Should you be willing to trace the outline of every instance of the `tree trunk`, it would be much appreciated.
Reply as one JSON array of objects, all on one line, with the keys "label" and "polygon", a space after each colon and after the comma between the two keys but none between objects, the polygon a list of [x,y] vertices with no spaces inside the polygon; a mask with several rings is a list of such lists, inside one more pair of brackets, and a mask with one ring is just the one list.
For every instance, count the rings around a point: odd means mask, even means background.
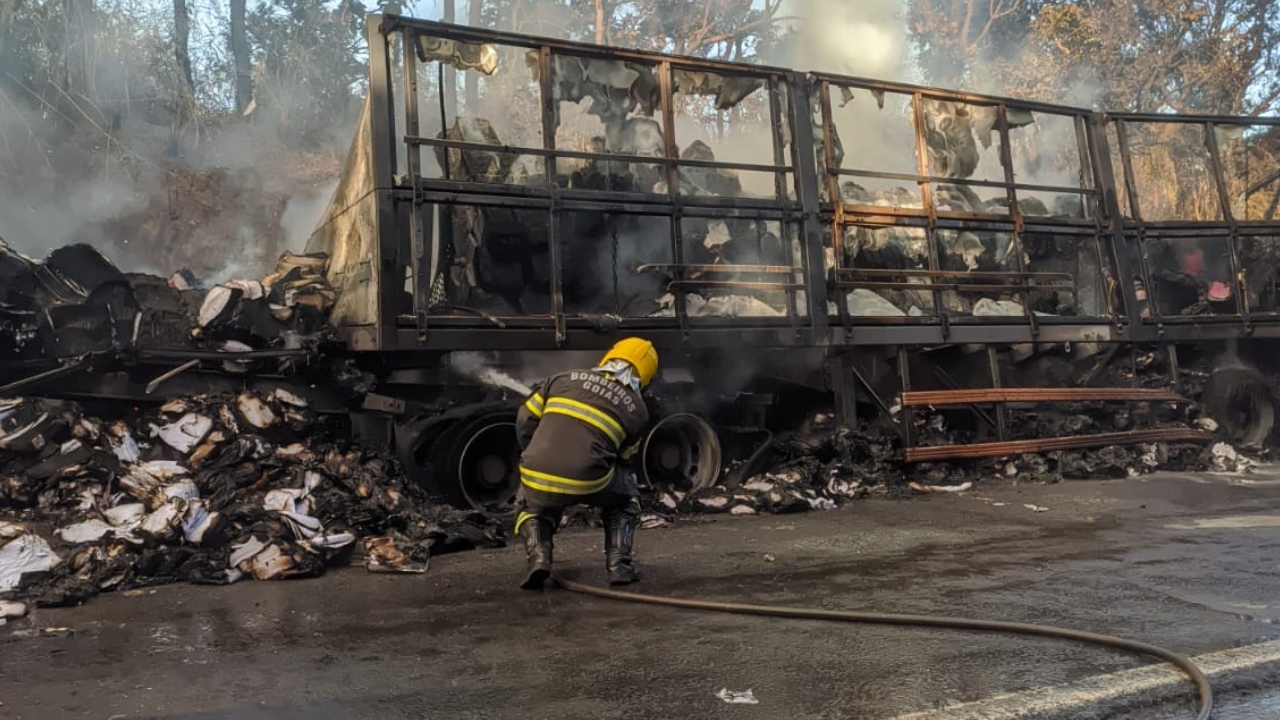
[{"label": "tree trunk", "polygon": [[12,36],[12,27],[13,19],[17,6],[18,0],[0,0],[0,56],[4,56],[8,51],[9,42]]},{"label": "tree trunk", "polygon": [[[469,115],[474,116],[479,115],[479,94],[480,74],[478,70],[469,70],[464,74],[466,111]],[[468,0],[469,17],[468,24],[472,27],[480,27],[482,23],[482,16],[483,0]]]},{"label": "tree trunk", "polygon": [[229,39],[235,77],[234,88],[237,113],[243,113],[252,100],[253,92],[250,62],[250,56],[246,30],[246,0],[230,0],[230,32]]},{"label": "tree trunk", "polygon": [[65,21],[63,51],[65,66],[65,90],[68,94],[88,96],[90,92],[90,83],[91,60],[94,56],[92,25],[94,8],[92,0],[64,0],[63,4]]},{"label": "tree trunk", "polygon": [[186,0],[173,0],[174,24],[174,51],[184,84],[183,95],[190,97],[194,95],[194,82],[189,50],[190,28],[190,17],[189,10]]},{"label": "tree trunk", "polygon": [[605,0],[595,0],[595,44],[600,45],[605,44],[607,27],[606,21]]}]

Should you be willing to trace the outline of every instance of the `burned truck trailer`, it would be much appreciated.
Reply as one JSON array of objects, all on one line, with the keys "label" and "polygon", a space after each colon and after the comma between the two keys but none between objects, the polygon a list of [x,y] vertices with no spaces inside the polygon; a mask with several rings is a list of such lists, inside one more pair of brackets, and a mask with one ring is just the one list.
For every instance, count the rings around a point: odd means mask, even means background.
[{"label": "burned truck trailer", "polygon": [[[216,387],[217,373],[169,371],[247,362],[275,369],[274,377],[230,376],[237,390],[258,381],[309,397],[316,409],[348,420],[357,435],[392,448],[411,475],[463,506],[492,509],[508,501],[519,479],[512,421],[528,381],[591,361],[621,336],[642,335],[657,344],[663,363],[641,467],[649,482],[699,487],[746,477],[771,432],[810,428],[819,412],[859,432],[894,434],[907,464],[1136,443],[1200,441],[1216,435],[1187,412],[1194,398],[1229,440],[1262,444],[1271,434],[1275,412],[1267,361],[1280,330],[1275,279],[1280,237],[1280,119],[1119,114],[799,70],[624,50],[376,14],[368,18],[369,90],[337,188],[302,257],[285,259],[325,279],[283,265],[272,294],[317,297],[339,342],[324,347],[320,376],[285,372],[316,350],[283,344],[237,354],[131,348],[174,393]],[[44,373],[42,392],[137,401],[146,393],[124,381],[72,392],[71,366]],[[93,335],[109,325],[74,313],[62,325]],[[1109,407],[1106,422],[1070,420],[1083,405]],[[1052,407],[1070,422],[1048,422],[1040,409]],[[29,319],[0,315],[0,322],[24,328]],[[264,292],[252,284],[219,292]]]},{"label": "burned truck trailer", "polygon": [[[415,416],[405,398],[452,383],[451,357],[468,350],[512,371],[565,365],[568,351],[591,356],[624,335],[641,334],[658,345],[668,380],[683,378],[665,410],[685,419],[653,437],[645,468],[715,482],[722,465],[712,414],[761,421],[798,387],[822,392],[847,426],[884,422],[901,434],[906,462],[1209,437],[1190,426],[1141,428],[1129,421],[1093,434],[1013,438],[1007,413],[1026,403],[1135,403],[1175,413],[1189,384],[1211,388],[1209,409],[1232,439],[1261,443],[1271,432],[1270,382],[1248,359],[1280,334],[1275,282],[1280,145],[1276,119],[1117,114],[821,73],[638,52],[388,16],[369,18],[370,91],[340,187],[308,250],[330,254],[329,279],[340,295],[332,317],[352,351],[369,357],[387,391],[369,396],[370,426],[397,443],[410,463],[440,456],[438,420]],[[964,444],[933,439],[911,409],[957,408],[976,425]],[[498,408],[455,430],[491,450],[507,442],[510,409]],[[495,482],[514,469],[509,458],[476,460]],[[474,465],[453,450],[449,472]]]}]

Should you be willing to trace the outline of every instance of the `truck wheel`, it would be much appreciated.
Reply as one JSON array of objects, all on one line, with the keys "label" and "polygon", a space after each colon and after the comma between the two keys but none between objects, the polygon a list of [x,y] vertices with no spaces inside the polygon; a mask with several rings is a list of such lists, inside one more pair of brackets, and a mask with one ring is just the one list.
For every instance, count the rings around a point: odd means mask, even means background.
[{"label": "truck wheel", "polygon": [[520,451],[516,438],[514,418],[510,412],[487,413],[461,424],[448,461],[448,477],[453,480],[455,497],[461,507],[505,515],[512,511],[520,480],[519,469]]},{"label": "truck wheel", "polygon": [[640,448],[641,466],[644,478],[651,485],[665,485],[683,490],[695,490],[716,485],[722,471],[722,458],[721,445],[717,434],[710,424],[699,416],[689,413],[677,413],[665,417],[654,426]]},{"label": "truck wheel", "polygon": [[1237,365],[1214,370],[1205,386],[1203,396],[1207,413],[1218,424],[1220,432],[1231,442],[1244,446],[1256,446],[1264,444],[1272,434],[1275,424],[1275,396],[1271,385],[1262,373],[1250,367]]}]

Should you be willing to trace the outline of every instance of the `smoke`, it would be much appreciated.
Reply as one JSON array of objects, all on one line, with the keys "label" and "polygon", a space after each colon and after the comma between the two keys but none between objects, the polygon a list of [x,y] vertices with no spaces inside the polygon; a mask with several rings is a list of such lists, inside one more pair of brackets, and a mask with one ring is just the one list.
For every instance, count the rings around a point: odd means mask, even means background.
[{"label": "smoke", "polygon": [[284,212],[281,219],[282,229],[284,233],[284,244],[287,249],[297,253],[303,252],[308,239],[315,228],[323,218],[324,213],[340,182],[335,178],[313,194],[300,194],[290,198],[286,203]]},{"label": "smoke", "polygon": [[493,367],[485,357],[479,353],[473,352],[454,352],[449,355],[450,367],[462,374],[479,382],[496,388],[510,390],[523,395],[528,395],[532,393],[532,388],[509,374]]},{"label": "smoke", "polygon": [[843,0],[786,0],[779,9],[779,16],[798,18],[787,22],[791,35],[779,47],[766,51],[764,59],[768,62],[802,70],[829,72],[885,80],[906,81],[910,79],[908,32],[902,16],[904,4],[901,0],[862,0],[856,3]]},{"label": "smoke", "polygon": [[[340,97],[359,83],[347,84],[348,75],[360,75],[336,48],[337,34],[260,35],[259,41],[311,68],[306,72],[268,74],[256,91],[256,111],[244,116],[231,112],[225,48],[226,11],[214,6],[192,6],[191,52],[196,106],[180,90],[183,85],[169,40],[173,18],[168,12],[114,0],[66,6],[93,6],[83,17],[87,76],[68,80],[71,70],[53,63],[60,36],[17,32],[0,55],[0,236],[15,248],[39,259],[67,243],[92,243],[124,270],[166,275],[185,265],[207,282],[266,274],[284,249],[301,250],[336,184],[359,102]],[[18,3],[12,28],[55,26],[65,18],[37,16],[41,4]],[[289,21],[278,19],[258,31],[288,29]],[[317,79],[332,79],[318,88]]]}]

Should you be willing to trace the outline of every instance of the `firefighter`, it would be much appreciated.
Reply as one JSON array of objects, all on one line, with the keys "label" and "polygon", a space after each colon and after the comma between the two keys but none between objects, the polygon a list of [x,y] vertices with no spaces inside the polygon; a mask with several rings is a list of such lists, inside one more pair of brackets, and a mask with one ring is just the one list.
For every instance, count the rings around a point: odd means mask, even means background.
[{"label": "firefighter", "polygon": [[522,452],[520,466],[521,483],[515,531],[525,542],[528,570],[523,589],[540,589],[550,575],[552,563],[552,538],[566,507],[582,504],[603,508],[606,564],[610,585],[625,585],[641,579],[632,562],[632,545],[640,510],[635,472],[629,467],[640,446],[641,434],[648,422],[648,412],[640,391],[650,384],[658,369],[658,355],[651,341],[633,337],[620,340],[604,356],[596,368],[559,373],[536,387],[517,414],[517,436]]}]

